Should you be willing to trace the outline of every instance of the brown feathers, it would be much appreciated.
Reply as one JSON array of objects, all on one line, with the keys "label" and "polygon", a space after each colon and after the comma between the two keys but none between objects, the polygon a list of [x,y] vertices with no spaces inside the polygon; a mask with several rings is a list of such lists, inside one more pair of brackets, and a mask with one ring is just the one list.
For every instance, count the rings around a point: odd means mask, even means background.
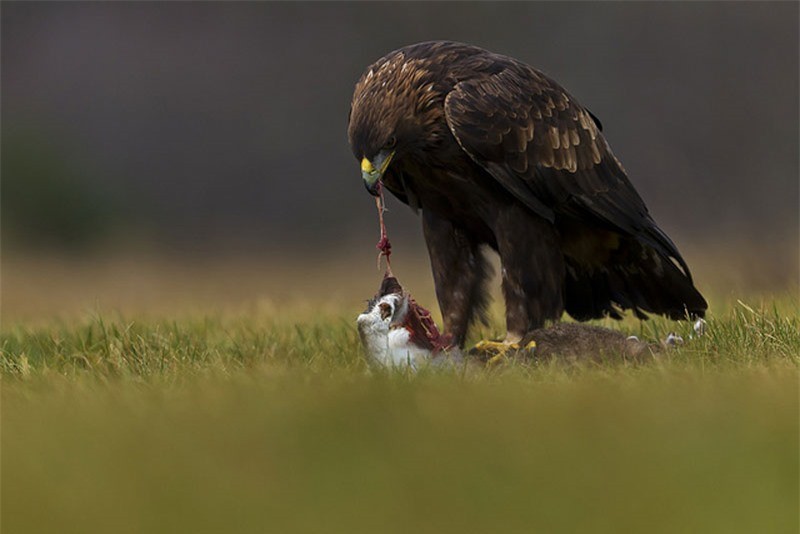
[{"label": "brown feathers", "polygon": [[[486,303],[475,291],[484,275],[466,276],[456,261],[475,261],[475,252],[482,243],[498,250],[500,243],[510,243],[506,250],[500,250],[504,273],[520,281],[519,300],[540,300],[543,294],[564,296],[545,305],[527,307],[529,326],[540,326],[545,319],[557,319],[565,305],[570,314],[584,318],[618,314],[620,308],[671,315],[702,315],[708,305],[692,284],[689,270],[672,241],[658,228],[602,133],[600,122],[559,84],[541,72],[517,60],[465,44],[437,41],[412,45],[389,54],[368,67],[355,87],[347,136],[357,159],[371,158],[385,148],[387,139],[397,139],[396,153],[382,181],[401,201],[418,206],[443,230],[426,232],[439,298],[447,328],[463,340],[466,323],[477,315],[472,310]],[[524,210],[516,227],[502,227],[502,214],[513,206]],[[519,250],[540,252],[524,259]],[[525,305],[507,302],[507,310]],[[458,245],[457,235],[467,246]],[[552,255],[563,255],[563,263]]]}]

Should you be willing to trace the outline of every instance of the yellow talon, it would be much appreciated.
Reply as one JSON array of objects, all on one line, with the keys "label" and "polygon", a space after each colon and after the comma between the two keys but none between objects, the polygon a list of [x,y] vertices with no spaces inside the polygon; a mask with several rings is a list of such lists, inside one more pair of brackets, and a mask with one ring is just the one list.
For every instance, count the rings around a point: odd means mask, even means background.
[{"label": "yellow talon", "polygon": [[510,350],[518,350],[519,346],[518,343],[511,343],[500,341],[492,341],[484,340],[477,343],[474,348],[475,350],[483,352],[491,352],[504,353]]},{"label": "yellow talon", "polygon": [[481,340],[474,346],[473,351],[485,353],[493,354],[486,362],[486,366],[493,366],[503,361],[509,352],[516,352],[522,350],[531,352],[535,349],[536,345],[535,341],[531,341],[521,348],[519,343],[511,343],[500,341],[495,341]]},{"label": "yellow talon", "polygon": [[510,343],[502,341],[494,341],[482,340],[475,345],[473,350],[487,354],[493,354],[486,362],[486,366],[494,366],[501,362],[506,356],[509,351],[515,352],[520,349],[519,343]]},{"label": "yellow talon", "polygon": [[493,367],[501,363],[506,357],[506,352],[500,352],[493,356],[486,361],[486,367]]},{"label": "yellow talon", "polygon": [[[519,343],[511,343],[500,341],[495,341],[481,340],[474,347],[475,350],[489,352],[497,352],[504,353],[510,350],[520,350],[521,348]],[[536,342],[532,340],[523,347],[523,350],[534,350],[536,347]]]}]

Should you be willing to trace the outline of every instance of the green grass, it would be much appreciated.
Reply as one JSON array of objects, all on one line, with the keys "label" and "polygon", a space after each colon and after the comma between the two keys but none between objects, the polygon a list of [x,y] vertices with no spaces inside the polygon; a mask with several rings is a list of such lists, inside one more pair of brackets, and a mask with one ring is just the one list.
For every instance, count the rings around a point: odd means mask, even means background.
[{"label": "green grass", "polygon": [[[494,368],[427,369],[417,374],[371,371],[363,361],[350,310],[341,312],[303,307],[196,315],[167,320],[98,314],[81,321],[3,324],[0,360],[2,375],[2,524],[5,532],[368,532],[798,532],[798,364],[800,360],[800,311],[794,297],[754,304],[732,303],[715,306],[706,336],[647,364],[511,364]],[[687,337],[690,326],[657,319],[646,322],[603,323],[651,339],[677,328]],[[482,334],[500,332],[497,323]]]}]

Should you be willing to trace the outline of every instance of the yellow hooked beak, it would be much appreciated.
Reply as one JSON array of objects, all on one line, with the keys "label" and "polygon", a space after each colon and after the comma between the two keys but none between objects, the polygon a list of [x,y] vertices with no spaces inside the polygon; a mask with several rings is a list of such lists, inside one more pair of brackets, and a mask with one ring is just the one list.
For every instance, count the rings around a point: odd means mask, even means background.
[{"label": "yellow hooked beak", "polygon": [[368,192],[373,195],[378,195],[377,184],[383,176],[391,161],[395,153],[394,151],[390,152],[382,151],[375,156],[374,162],[364,157],[361,162],[362,177]]}]

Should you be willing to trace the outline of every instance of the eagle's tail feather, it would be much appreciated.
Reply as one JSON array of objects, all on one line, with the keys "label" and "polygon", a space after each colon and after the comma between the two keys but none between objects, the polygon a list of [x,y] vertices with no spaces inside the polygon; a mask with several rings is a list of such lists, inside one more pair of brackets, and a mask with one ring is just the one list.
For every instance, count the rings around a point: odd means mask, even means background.
[{"label": "eagle's tail feather", "polygon": [[638,318],[646,318],[648,313],[662,314],[676,320],[703,317],[707,308],[707,302],[693,284],[685,262],[668,257],[658,250],[630,239],[623,248],[624,254],[605,265],[591,266],[582,266],[567,259],[565,306],[568,313],[578,321],[608,316],[616,319],[622,318],[621,310],[631,309]]}]

